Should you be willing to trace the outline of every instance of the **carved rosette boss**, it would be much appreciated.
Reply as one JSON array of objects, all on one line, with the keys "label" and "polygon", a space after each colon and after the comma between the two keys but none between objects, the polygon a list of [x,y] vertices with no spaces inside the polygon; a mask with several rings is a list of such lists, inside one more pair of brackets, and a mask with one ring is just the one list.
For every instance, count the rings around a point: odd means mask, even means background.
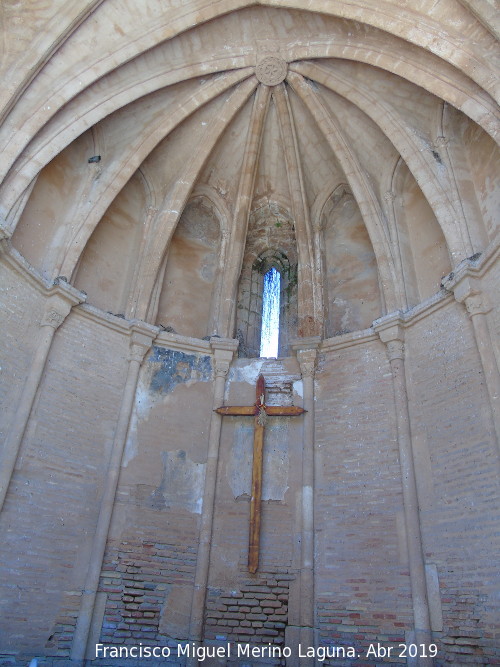
[{"label": "carved rosette boss", "polygon": [[255,74],[259,82],[267,86],[275,86],[283,82],[286,77],[288,66],[285,60],[277,56],[267,56],[258,63],[255,69]]}]

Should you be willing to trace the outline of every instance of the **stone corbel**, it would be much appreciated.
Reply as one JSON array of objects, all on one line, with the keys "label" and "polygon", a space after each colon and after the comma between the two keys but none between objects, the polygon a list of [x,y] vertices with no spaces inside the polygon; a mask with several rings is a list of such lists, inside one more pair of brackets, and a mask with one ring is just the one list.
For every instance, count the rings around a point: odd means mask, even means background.
[{"label": "stone corbel", "polygon": [[40,324],[41,327],[47,326],[51,327],[55,330],[63,323],[73,307],[86,301],[87,295],[83,292],[79,291],[63,279],[56,279],[48,291],[48,296],[44,312]]},{"label": "stone corbel", "polygon": [[290,347],[295,351],[300,368],[302,377],[314,377],[317,360],[317,351],[321,341],[321,336],[312,336],[293,340]]},{"label": "stone corbel", "polygon": [[379,336],[384,345],[397,340],[404,341],[404,320],[401,311],[396,311],[377,319],[373,322],[372,327]]},{"label": "stone corbel", "polygon": [[210,337],[210,344],[214,354],[214,372],[216,378],[221,377],[225,378],[227,376],[234,354],[238,348],[239,342],[237,339],[225,338],[215,336]]},{"label": "stone corbel", "polygon": [[448,276],[443,282],[443,287],[449,291],[453,292],[455,298],[459,303],[463,303],[471,316],[478,314],[486,314],[492,309],[486,296],[482,290],[480,279],[465,274],[457,277],[455,276],[450,280]]},{"label": "stone corbel", "polygon": [[154,340],[160,331],[159,327],[154,326],[142,321],[136,320],[131,322],[130,331],[129,361],[135,360],[141,363],[149,350]]}]

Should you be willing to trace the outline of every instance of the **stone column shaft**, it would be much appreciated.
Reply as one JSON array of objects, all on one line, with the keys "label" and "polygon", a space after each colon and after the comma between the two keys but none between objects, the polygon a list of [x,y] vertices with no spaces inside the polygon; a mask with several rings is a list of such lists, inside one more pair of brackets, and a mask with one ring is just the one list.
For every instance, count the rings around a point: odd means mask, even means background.
[{"label": "stone column shaft", "polygon": [[[201,519],[200,526],[199,543],[196,566],[193,596],[192,601],[189,634],[190,640],[199,643],[202,639],[204,614],[208,581],[214,514],[215,499],[217,484],[217,471],[218,467],[222,418],[218,413],[212,412],[210,427]],[[237,340],[218,338],[212,338],[211,343],[214,350],[215,366],[215,375],[213,399],[213,410],[223,405],[224,399],[226,377],[235,351],[238,345]],[[190,657],[187,661],[188,667],[194,667],[199,664],[197,658]]]},{"label": "stone column shaft", "polygon": [[[314,557],[315,550],[314,529],[314,481],[315,459],[314,439],[315,428],[314,405],[314,377],[319,337],[312,337],[294,342],[292,346],[296,351],[303,382],[303,406],[306,411],[303,418],[302,488],[301,499],[301,549],[299,619],[300,625],[299,640],[302,647],[313,647],[315,643],[315,635],[314,631],[315,619],[314,612],[315,598]],[[314,659],[305,657],[300,660],[301,667],[308,667],[314,664]]]},{"label": "stone column shaft", "polygon": [[31,413],[34,401],[42,376],[56,330],[62,324],[74,305],[84,300],[84,295],[78,292],[68,285],[62,285],[52,288],[56,292],[48,297],[44,314],[40,323],[34,355],[28,375],[24,385],[18,405],[4,443],[3,452],[0,462],[0,511],[2,510],[9,485],[15,466],[23,438]]},{"label": "stone column shaft", "polygon": [[[403,483],[403,495],[412,595],[416,640],[417,644],[423,643],[427,644],[431,641],[429,606],[428,606],[424,559],[423,555],[417,491],[412,448],[404,363],[402,358],[389,357],[393,379],[400,463]],[[432,664],[432,659],[428,662],[421,658],[419,664],[423,665]]]},{"label": "stone column shaft", "polygon": [[83,589],[80,609],[72,644],[71,660],[84,662],[88,639],[103,561],[120,473],[122,461],[136,390],[139,373],[142,361],[150,347],[153,339],[152,332],[145,333],[132,330],[129,361],[127,376],[107,470],[95,533],[93,539],[90,560]]},{"label": "stone column shaft", "polygon": [[482,294],[468,296],[465,300],[465,304],[471,318],[474,330],[476,342],[480,357],[491,406],[493,419],[496,433],[497,446],[500,446],[500,375],[489,327],[487,319],[487,313],[489,309]]},{"label": "stone column shaft", "polygon": [[302,523],[301,562],[301,625],[312,628],[314,624],[314,580],[313,576],[314,558],[314,378],[312,374],[303,374],[304,407],[307,411],[304,416],[303,468],[302,473]]},{"label": "stone column shaft", "polygon": [[[421,532],[419,507],[416,480],[405,372],[403,334],[402,328],[397,324],[388,328],[378,329],[381,340],[385,343],[392,373],[398,442],[402,484],[404,510],[414,623],[415,644],[428,646],[432,640],[424,557]],[[427,657],[421,657],[416,660],[419,667],[431,667],[434,659]]]},{"label": "stone column shaft", "polygon": [[475,267],[473,262],[466,260],[458,269],[443,280],[443,285],[447,290],[452,291],[457,301],[464,304],[470,316],[473,326],[476,343],[480,357],[491,407],[497,445],[500,449],[500,375],[498,362],[495,352],[495,344],[490,331],[487,315],[492,309],[482,289],[481,280],[472,273]]}]

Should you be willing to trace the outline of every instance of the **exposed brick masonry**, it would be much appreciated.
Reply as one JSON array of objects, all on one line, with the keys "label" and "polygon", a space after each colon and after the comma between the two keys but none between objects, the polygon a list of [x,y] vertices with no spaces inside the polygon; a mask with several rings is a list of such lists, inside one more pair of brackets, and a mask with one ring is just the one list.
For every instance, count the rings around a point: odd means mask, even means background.
[{"label": "exposed brick masonry", "polygon": [[288,613],[289,583],[296,575],[277,570],[263,573],[257,578],[248,577],[246,581],[243,581],[238,589],[232,590],[210,589],[207,598],[205,633],[206,639],[216,639],[222,636],[229,641],[244,643],[265,644],[269,642],[276,644],[284,644]]},{"label": "exposed brick masonry", "polygon": [[100,591],[107,593],[107,601],[100,640],[107,645],[137,645],[139,641],[146,645],[167,644],[168,638],[160,633],[159,628],[161,613],[170,585],[184,583],[193,580],[196,561],[196,551],[194,547],[179,545],[157,543],[150,541],[129,541],[118,544],[110,544],[105,557],[100,586]]}]

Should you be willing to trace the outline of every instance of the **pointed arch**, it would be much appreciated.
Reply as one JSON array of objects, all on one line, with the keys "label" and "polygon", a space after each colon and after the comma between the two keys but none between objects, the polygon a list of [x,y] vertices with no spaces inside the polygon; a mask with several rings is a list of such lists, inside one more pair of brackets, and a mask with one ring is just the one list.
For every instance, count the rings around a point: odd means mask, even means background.
[{"label": "pointed arch", "polygon": [[366,87],[358,83],[355,89],[341,74],[327,70],[323,67],[312,63],[301,63],[293,66],[293,70],[311,78],[340,94],[357,106],[374,121],[402,156],[423,191],[439,222],[446,238],[450,254],[456,264],[472,253],[467,232],[463,224],[457,224],[458,217],[447,191],[441,184],[442,178],[438,172],[437,159],[429,146],[405,125],[402,119],[380,98],[375,98]]},{"label": "pointed arch", "polygon": [[396,277],[391,252],[387,238],[384,216],[377,198],[365,173],[345,139],[338,123],[327,110],[313,89],[308,85],[303,77],[292,70],[287,76],[287,80],[309,110],[338,159],[346,177],[350,188],[360,208],[377,260],[381,283],[384,302],[384,308],[390,311],[398,308],[395,289]]}]

